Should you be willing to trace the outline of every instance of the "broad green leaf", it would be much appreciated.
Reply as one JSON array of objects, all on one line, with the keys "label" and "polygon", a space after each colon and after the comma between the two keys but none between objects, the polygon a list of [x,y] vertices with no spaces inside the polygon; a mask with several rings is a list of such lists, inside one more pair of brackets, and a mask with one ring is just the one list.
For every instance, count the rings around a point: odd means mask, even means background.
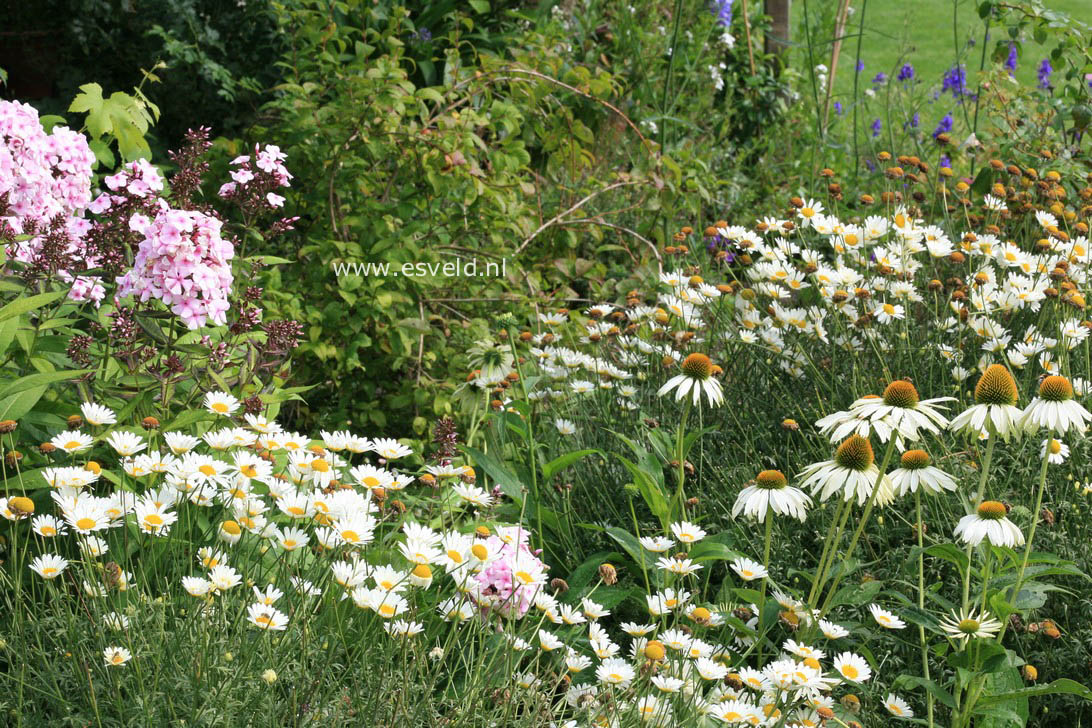
[{"label": "broad green leaf", "polygon": [[1056,694],[1066,694],[1075,695],[1086,701],[1092,701],[1092,689],[1080,683],[1070,679],[1062,678],[1049,683],[983,696],[976,705],[976,709],[1007,701],[1024,699],[1038,696]]},{"label": "broad green leaf", "polygon": [[72,370],[49,372],[34,374],[21,377],[7,384],[0,387],[0,400],[20,392],[42,385],[46,385],[79,377],[89,373],[94,370],[85,369],[81,370]]},{"label": "broad green leaf", "polygon": [[501,488],[502,492],[518,503],[522,503],[523,499],[522,485],[516,475],[490,455],[468,446],[461,446],[462,450],[473,460],[474,464],[480,467]]},{"label": "broad green leaf", "polygon": [[5,321],[21,314],[38,309],[62,298],[66,295],[64,291],[55,291],[18,298],[0,309],[0,322]]},{"label": "broad green leaf", "polygon": [[954,710],[956,706],[955,700],[951,694],[940,686],[934,681],[930,680],[926,680],[922,677],[912,675],[904,674],[897,677],[894,684],[896,688],[909,689],[923,687],[937,699],[942,704]]},{"label": "broad green leaf", "polygon": [[628,531],[614,526],[608,526],[603,530],[622,547],[638,567],[644,566],[647,569],[651,568],[655,560],[650,555],[646,554],[643,548],[636,537]]},{"label": "broad green leaf", "polygon": [[542,470],[543,480],[548,480],[559,471],[592,454],[603,454],[600,450],[594,449],[585,449],[567,453],[558,457],[542,466]]},{"label": "broad green leaf", "polygon": [[37,386],[12,395],[0,400],[0,420],[8,419],[17,420],[32,409],[46,391],[46,386]]}]

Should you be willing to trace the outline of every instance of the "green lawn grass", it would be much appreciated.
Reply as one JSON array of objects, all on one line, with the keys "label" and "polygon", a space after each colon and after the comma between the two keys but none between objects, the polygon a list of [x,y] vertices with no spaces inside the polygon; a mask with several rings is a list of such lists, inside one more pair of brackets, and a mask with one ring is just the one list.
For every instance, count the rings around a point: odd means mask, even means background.
[{"label": "green lawn grass", "polygon": [[[853,71],[857,50],[857,34],[863,14],[864,35],[861,42],[862,80],[868,83],[879,71],[893,76],[905,61],[912,63],[920,80],[929,85],[939,84],[944,72],[956,64],[958,46],[959,61],[965,64],[971,77],[980,67],[984,26],[977,13],[978,0],[871,0],[866,3],[859,0],[854,2],[845,40],[835,82],[835,90],[838,95],[852,95]],[[1016,75],[1019,82],[1035,84],[1038,64],[1048,55],[1052,45],[1040,46],[1029,37],[1022,39],[1023,47]],[[1045,5],[1086,23],[1092,22],[1092,4],[1087,0],[1046,0]],[[802,24],[805,10],[805,0],[796,0],[793,4],[793,41],[800,50],[799,68],[807,68],[807,47]],[[814,63],[830,63],[830,38],[812,39]],[[1004,29],[996,28],[987,46],[991,50]],[[819,0],[810,0],[808,12],[813,14],[819,11]],[[967,37],[974,38],[974,45],[968,48]]]}]

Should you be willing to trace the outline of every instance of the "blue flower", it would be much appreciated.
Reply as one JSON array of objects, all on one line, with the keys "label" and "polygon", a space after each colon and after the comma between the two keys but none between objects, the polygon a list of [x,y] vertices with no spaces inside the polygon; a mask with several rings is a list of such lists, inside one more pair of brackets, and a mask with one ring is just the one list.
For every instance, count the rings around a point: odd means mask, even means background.
[{"label": "blue flower", "polygon": [[914,68],[910,63],[906,63],[901,68],[896,78],[901,82],[905,82],[913,79],[915,74]]},{"label": "blue flower", "polygon": [[712,0],[711,7],[711,12],[716,16],[718,24],[726,28],[730,27],[732,19],[732,8],[733,0]]},{"label": "blue flower", "polygon": [[920,113],[916,112],[909,120],[904,123],[904,129],[915,129],[919,127],[920,123]]},{"label": "blue flower", "polygon": [[887,74],[880,72],[872,79],[872,83],[877,86],[885,83],[887,79]]},{"label": "blue flower", "polygon": [[881,119],[877,118],[871,123],[870,127],[872,132],[872,137],[875,138],[879,136],[881,132],[882,128],[882,124]]},{"label": "blue flower", "polygon": [[865,65],[863,61],[859,60],[858,60],[856,64],[856,70],[858,73],[864,70]]},{"label": "blue flower", "polygon": [[951,168],[951,162],[950,158],[946,155],[942,155],[939,162],[939,167],[946,167]]},{"label": "blue flower", "polygon": [[877,168],[873,161],[870,159],[866,158],[865,163],[868,168],[870,172],[875,172]]},{"label": "blue flower", "polygon": [[1038,88],[1046,90],[1050,90],[1052,86],[1050,79],[1053,69],[1049,59],[1044,58],[1041,63],[1038,69]]},{"label": "blue flower", "polygon": [[1007,58],[1003,66],[1010,71],[1010,75],[1017,69],[1018,53],[1015,43],[1010,43]]},{"label": "blue flower", "polygon": [[941,92],[951,91],[953,97],[960,98],[968,93],[968,89],[966,85],[966,69],[961,65],[957,65],[948,70],[943,77]]},{"label": "blue flower", "polygon": [[935,140],[940,134],[949,132],[952,130],[954,121],[951,113],[949,112],[941,119],[932,135]]},{"label": "blue flower", "polygon": [[843,108],[841,103],[836,100],[833,104],[834,111],[837,115],[841,115],[843,112]]}]

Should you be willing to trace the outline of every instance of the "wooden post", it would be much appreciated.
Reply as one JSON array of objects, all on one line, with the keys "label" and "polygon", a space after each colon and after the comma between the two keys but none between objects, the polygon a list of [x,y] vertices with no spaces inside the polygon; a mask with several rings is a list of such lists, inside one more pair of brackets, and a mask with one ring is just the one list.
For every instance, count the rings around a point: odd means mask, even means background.
[{"label": "wooden post", "polygon": [[765,0],[765,14],[771,18],[771,27],[764,40],[765,53],[785,56],[791,41],[791,8],[792,0]]}]

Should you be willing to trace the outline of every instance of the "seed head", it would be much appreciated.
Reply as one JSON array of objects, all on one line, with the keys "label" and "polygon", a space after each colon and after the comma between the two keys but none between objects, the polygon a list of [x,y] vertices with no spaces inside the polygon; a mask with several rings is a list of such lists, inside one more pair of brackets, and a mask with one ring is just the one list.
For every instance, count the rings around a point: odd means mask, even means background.
[{"label": "seed head", "polygon": [[926,451],[919,449],[915,449],[904,452],[901,457],[901,467],[908,470],[922,469],[930,465],[931,459]]},{"label": "seed head", "polygon": [[874,453],[870,441],[858,435],[851,435],[839,445],[833,458],[839,466],[853,470],[860,471],[867,470],[874,462]]},{"label": "seed head", "polygon": [[713,374],[713,364],[710,358],[704,354],[698,353],[692,353],[686,357],[682,363],[681,367],[684,373],[688,376],[695,379],[702,380],[708,379]]},{"label": "seed head", "polygon": [[1018,398],[1018,390],[1015,382],[1008,370],[1001,364],[993,364],[988,367],[979,380],[975,389],[975,399],[978,404],[989,405],[1015,405]]},{"label": "seed head", "polygon": [[757,475],[755,481],[756,485],[760,488],[768,490],[778,490],[787,486],[787,479],[781,471],[775,470],[764,470]]},{"label": "seed head", "polygon": [[1000,520],[1006,517],[1007,510],[1003,503],[996,501],[983,501],[978,507],[977,512],[980,518],[991,520]]},{"label": "seed head", "polygon": [[1068,379],[1062,376],[1052,375],[1043,379],[1039,389],[1039,397],[1045,400],[1058,402],[1072,399],[1074,392],[1071,384]]},{"label": "seed head", "polygon": [[883,396],[884,403],[890,406],[911,409],[916,406],[920,400],[917,390],[911,382],[904,380],[897,380],[890,383],[884,391]]}]

